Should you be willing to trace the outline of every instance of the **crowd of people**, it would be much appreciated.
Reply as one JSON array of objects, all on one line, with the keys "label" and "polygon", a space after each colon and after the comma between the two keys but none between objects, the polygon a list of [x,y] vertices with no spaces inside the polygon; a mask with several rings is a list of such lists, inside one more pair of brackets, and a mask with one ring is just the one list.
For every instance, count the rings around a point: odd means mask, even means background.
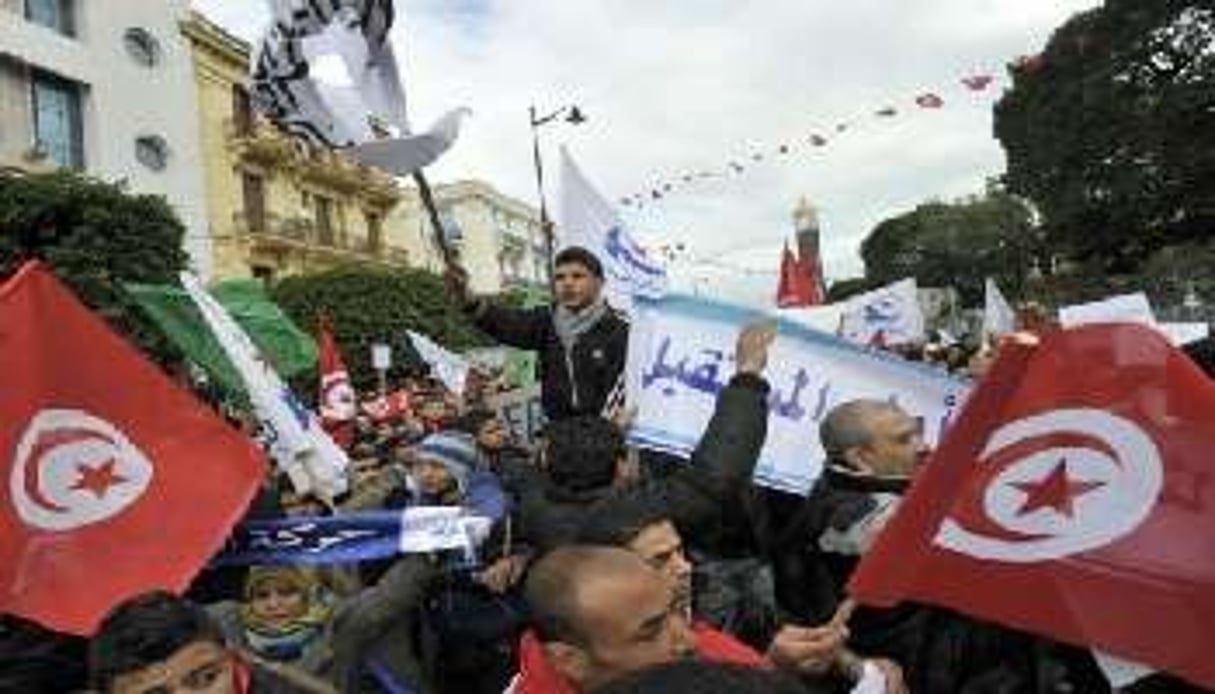
[{"label": "crowd of people", "polygon": [[[334,504],[295,493],[283,476],[269,478],[246,520],[323,517],[433,505],[459,506],[493,524],[472,558],[457,550],[401,554],[393,558],[319,566],[283,564],[207,568],[184,596],[154,590],[116,605],[90,640],[71,638],[10,616],[0,617],[0,690],[16,692],[94,691],[103,694],[367,692],[567,694],[645,692],[1082,693],[1111,691],[1087,651],[921,604],[875,609],[855,606],[844,591],[849,575],[892,515],[927,453],[919,420],[890,401],[855,400],[833,408],[818,433],[828,457],[824,473],[806,498],[763,489],[750,483],[767,431],[769,385],[764,376],[776,328],[766,324],[747,327],[737,337],[734,376],[718,396],[714,413],[689,462],[626,447],[627,408],[619,406],[629,324],[603,300],[603,268],[593,254],[573,247],[555,259],[555,305],[529,310],[507,309],[469,295],[458,267],[449,271],[449,289],[482,328],[503,343],[538,352],[546,426],[531,446],[514,442],[504,421],[475,392],[461,400],[436,381],[421,379],[407,385],[412,405],[378,421],[364,414],[350,446],[350,492]],[[1135,685],[1134,692],[1182,691],[1180,683],[1159,676]],[[971,355],[949,353],[954,370],[968,368]]]}]

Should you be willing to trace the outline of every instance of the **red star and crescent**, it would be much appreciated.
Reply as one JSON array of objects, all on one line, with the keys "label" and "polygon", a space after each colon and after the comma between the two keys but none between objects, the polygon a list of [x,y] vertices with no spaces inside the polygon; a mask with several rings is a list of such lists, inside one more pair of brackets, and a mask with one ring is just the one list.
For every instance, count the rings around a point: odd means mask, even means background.
[{"label": "red star and crescent", "polygon": [[1051,508],[1057,513],[1070,518],[1074,517],[1076,499],[1104,486],[1104,482],[1078,480],[1069,475],[1066,460],[1059,461],[1047,476],[1035,482],[1017,482],[1010,485],[1025,493],[1026,497],[1016,515],[1023,516],[1043,508]]},{"label": "red star and crescent", "polygon": [[75,490],[82,490],[90,492],[98,499],[103,499],[112,487],[128,482],[128,478],[122,476],[115,471],[118,462],[112,458],[95,467],[85,464],[81,464],[77,466],[78,479],[70,489]]}]

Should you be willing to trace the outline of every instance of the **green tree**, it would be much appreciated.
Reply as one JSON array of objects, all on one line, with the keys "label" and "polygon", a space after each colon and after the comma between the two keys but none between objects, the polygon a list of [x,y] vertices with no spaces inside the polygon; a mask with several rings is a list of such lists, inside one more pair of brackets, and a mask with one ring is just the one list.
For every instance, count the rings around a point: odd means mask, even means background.
[{"label": "green tree", "polygon": [[388,378],[397,380],[420,363],[408,342],[406,331],[412,330],[425,334],[446,347],[457,350],[489,344],[487,338],[476,330],[460,309],[448,301],[443,280],[439,275],[419,269],[401,271],[359,266],[349,266],[318,274],[285,278],[271,287],[271,297],[297,325],[306,331],[314,331],[322,314],[331,317],[333,331],[356,388],[364,390],[374,387],[377,376],[371,365],[370,345],[377,343],[389,344],[393,351],[393,365]]},{"label": "green tree", "polygon": [[987,277],[994,277],[1007,291],[1020,292],[1031,269],[1042,251],[1031,210],[1020,200],[1005,193],[994,191],[987,195],[954,203],[931,202],[918,206],[915,210],[880,222],[862,244],[861,253],[866,269],[865,278],[870,286],[879,286],[913,276],[921,286],[956,287],[966,303],[982,302],[984,282]]},{"label": "green tree", "polygon": [[1008,190],[1030,199],[1041,213],[1048,242],[1078,262],[1091,263],[1098,271],[1119,274],[1132,273],[1157,250],[1171,244],[1208,238],[1215,227],[1215,11],[1209,2],[1107,0],[1104,6],[1076,15],[1055,32],[1042,54],[1011,67],[1013,86],[995,107],[995,133],[1008,155]]},{"label": "green tree", "polygon": [[177,361],[176,352],[122,291],[121,283],[177,283],[178,274],[186,268],[187,257],[181,247],[185,229],[163,197],[128,194],[124,185],[107,183],[68,172],[33,175],[0,173],[0,277],[9,275],[24,260],[37,258],[45,262],[80,299],[162,364]]}]

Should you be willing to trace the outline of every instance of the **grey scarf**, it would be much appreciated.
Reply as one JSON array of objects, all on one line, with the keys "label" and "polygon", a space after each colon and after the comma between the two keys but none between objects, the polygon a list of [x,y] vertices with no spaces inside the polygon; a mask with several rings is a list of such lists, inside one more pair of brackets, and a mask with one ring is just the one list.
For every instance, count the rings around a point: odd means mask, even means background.
[{"label": "grey scarf", "polygon": [[563,348],[565,365],[570,385],[571,403],[575,409],[581,407],[580,396],[573,360],[573,350],[580,337],[590,331],[599,320],[604,317],[609,309],[604,299],[600,298],[589,306],[579,311],[573,311],[563,306],[558,305],[553,313],[553,326]]},{"label": "grey scarf", "polygon": [[603,298],[599,298],[594,303],[579,311],[574,311],[562,306],[558,305],[553,313],[553,325],[556,333],[567,355],[571,352],[579,338],[586,333],[605,316],[608,310],[608,306]]}]

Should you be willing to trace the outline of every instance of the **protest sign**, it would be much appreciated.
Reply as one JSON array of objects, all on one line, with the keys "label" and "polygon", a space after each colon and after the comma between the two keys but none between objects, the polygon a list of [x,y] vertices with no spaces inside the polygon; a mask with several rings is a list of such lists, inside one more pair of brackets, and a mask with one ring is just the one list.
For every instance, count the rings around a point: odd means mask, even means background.
[{"label": "protest sign", "polygon": [[[835,405],[858,397],[894,401],[914,416],[924,418],[926,440],[934,443],[965,397],[969,384],[887,354],[862,349],[837,338],[781,319],[765,376],[772,385],[770,426],[755,478],[762,485],[804,494],[818,476],[825,457],[818,439],[818,424]],[[686,456],[694,448],[712,414],[717,394],[726,386],[733,372],[733,349],[741,326],[762,316],[757,312],[682,296],[673,296],[659,300],[638,300],[631,330],[627,374],[630,400],[637,408],[637,417],[629,438],[638,445]]]}]

